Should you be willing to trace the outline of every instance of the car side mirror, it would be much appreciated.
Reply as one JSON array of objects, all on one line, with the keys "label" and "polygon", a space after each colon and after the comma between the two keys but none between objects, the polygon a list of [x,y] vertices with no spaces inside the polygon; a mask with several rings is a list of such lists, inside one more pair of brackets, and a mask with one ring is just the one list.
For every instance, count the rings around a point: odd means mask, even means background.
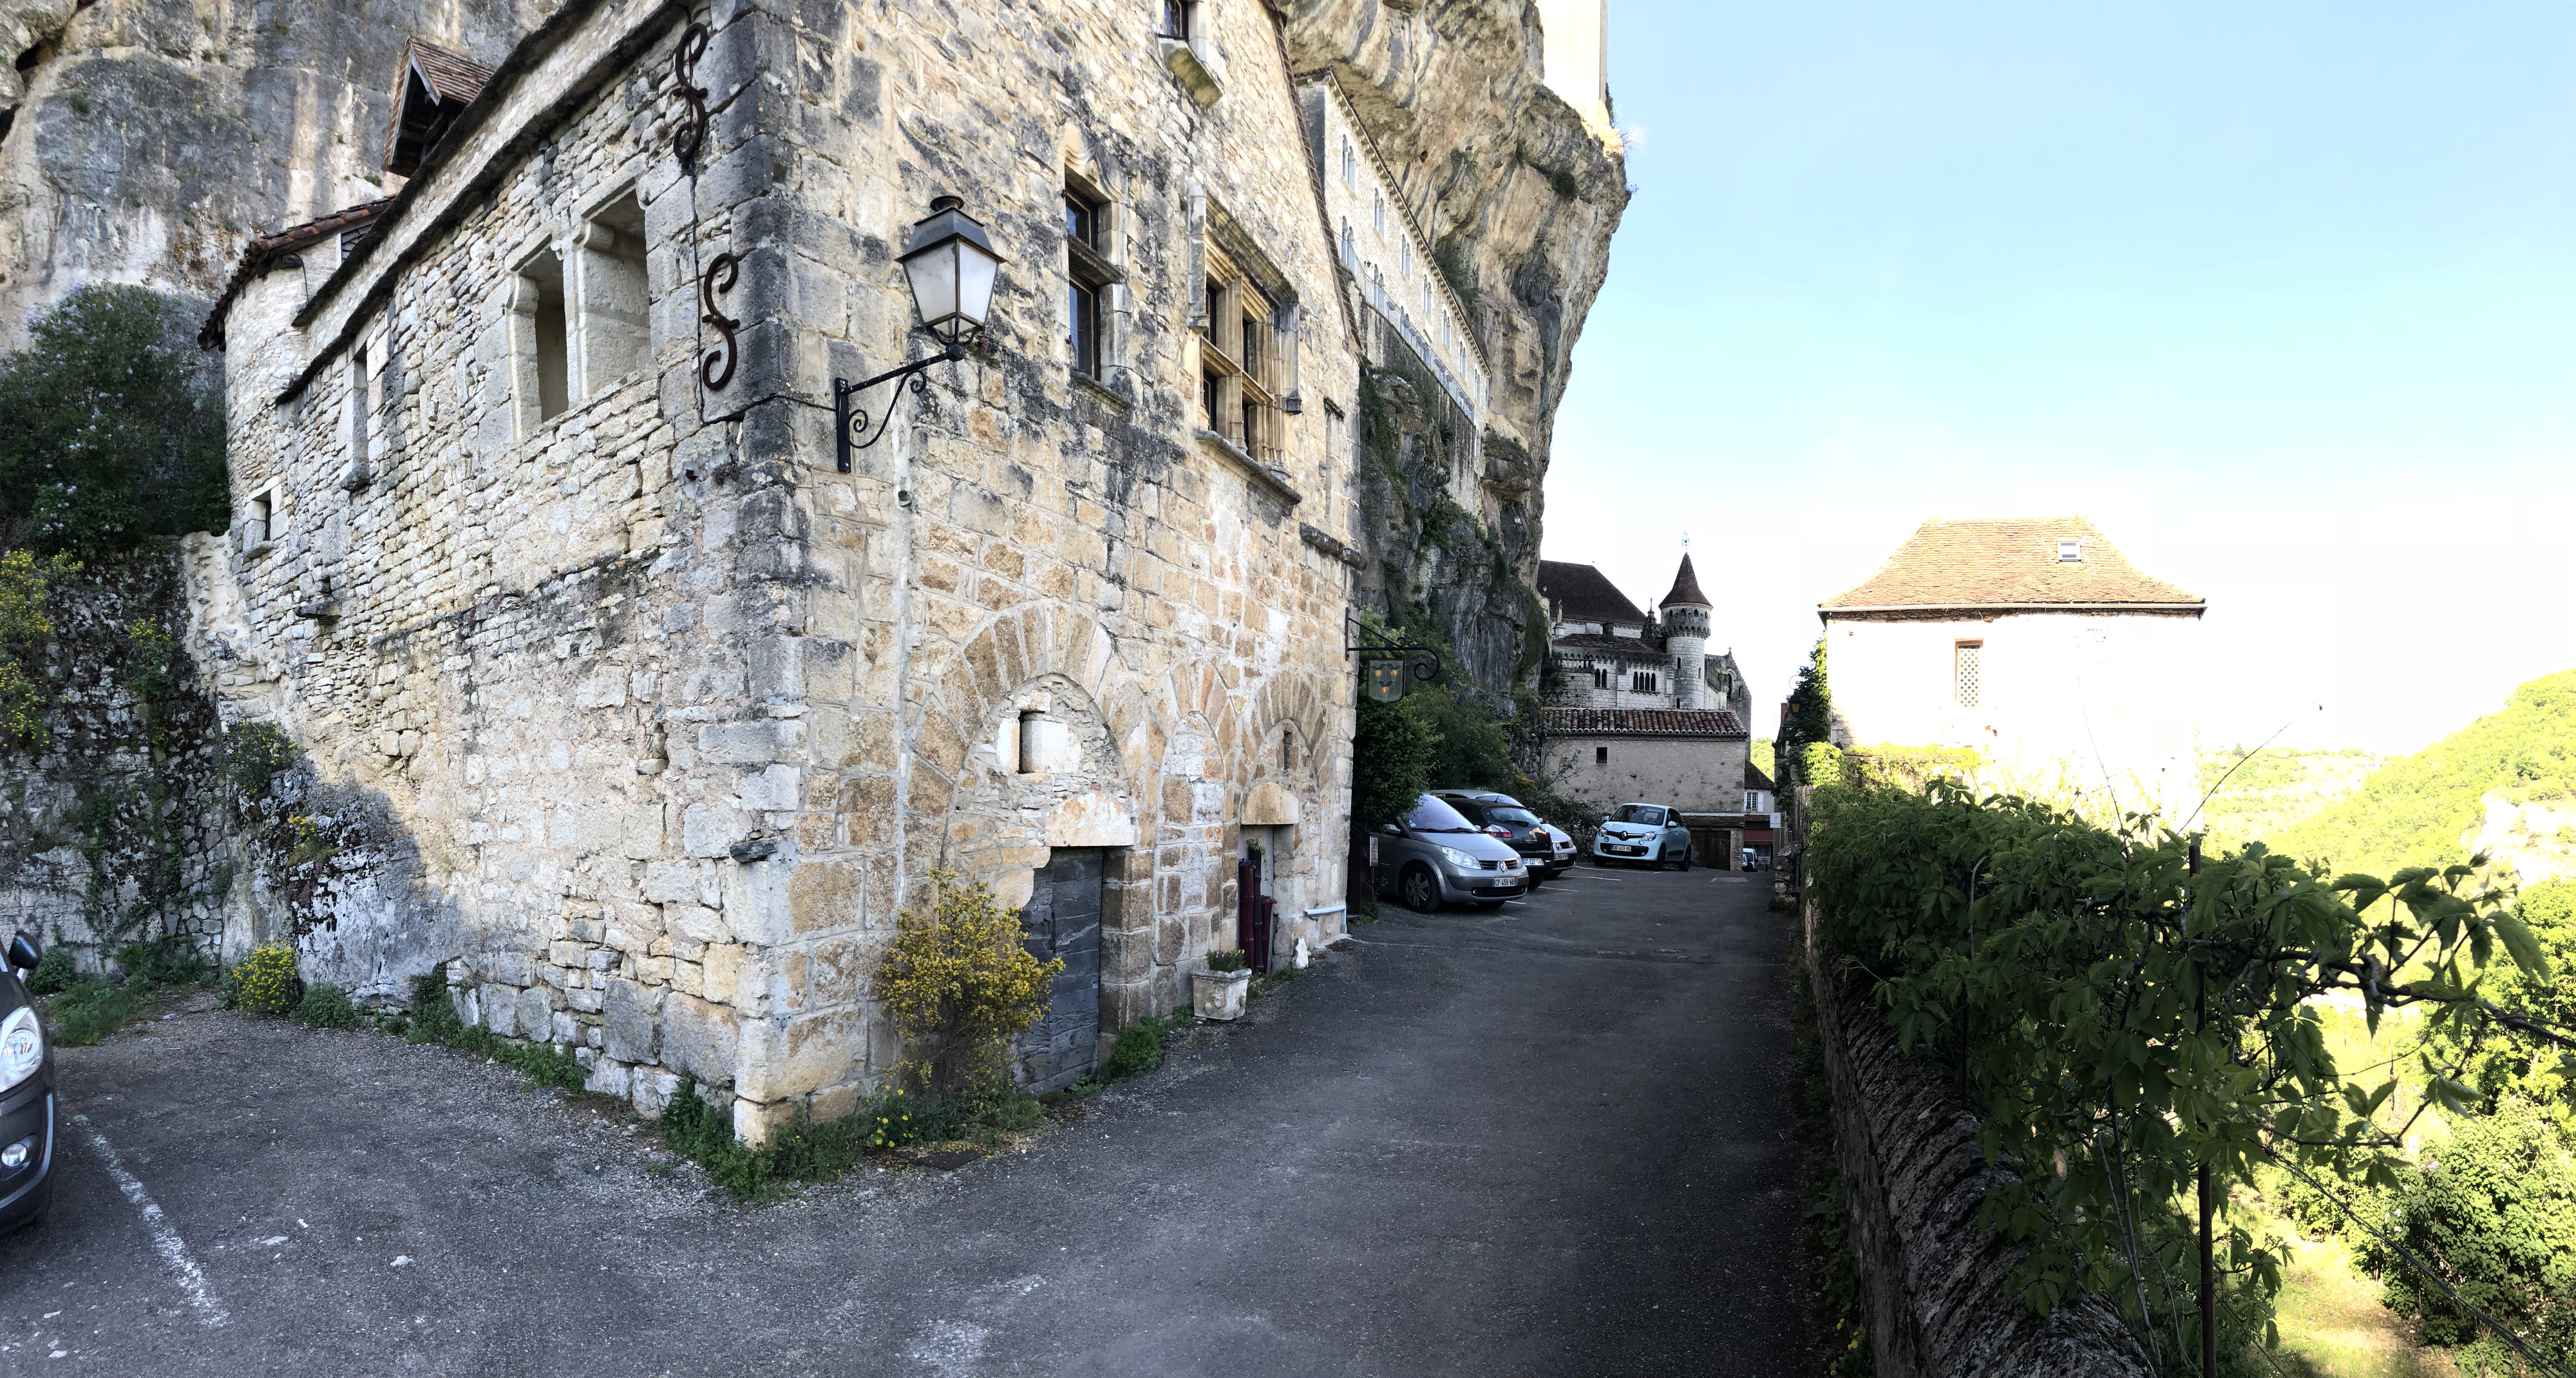
[{"label": "car side mirror", "polygon": [[1401,837],[1403,833],[1399,825],[1392,823],[1381,824],[1381,830],[1385,835]]},{"label": "car side mirror", "polygon": [[7,952],[7,962],[10,967],[19,970],[33,970],[39,963],[41,954],[36,944],[23,933],[14,935]]}]

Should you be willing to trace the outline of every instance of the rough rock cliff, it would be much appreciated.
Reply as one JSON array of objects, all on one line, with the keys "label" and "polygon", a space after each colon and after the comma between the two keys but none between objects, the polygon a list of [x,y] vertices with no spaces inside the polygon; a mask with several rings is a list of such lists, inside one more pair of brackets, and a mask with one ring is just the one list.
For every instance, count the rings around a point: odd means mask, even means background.
[{"label": "rough rock cliff", "polygon": [[180,297],[212,300],[249,238],[385,193],[380,167],[397,65],[405,43],[416,35],[493,62],[554,6],[547,0],[0,0],[0,137],[0,349],[19,346],[30,313],[93,281],[139,282]]},{"label": "rough rock cliff", "polygon": [[1629,197],[1618,146],[1543,84],[1537,9],[1523,0],[1295,0],[1286,6],[1292,60],[1300,70],[1334,69],[1433,243],[1435,260],[1469,305],[1494,378],[1494,403],[1479,451],[1481,510],[1469,513],[1445,501],[1440,483],[1422,481],[1425,470],[1445,470],[1467,441],[1436,389],[1415,386],[1399,369],[1380,374],[1369,399],[1373,466],[1362,475],[1368,590],[1392,620],[1426,627],[1454,647],[1476,685],[1498,700],[1536,666],[1533,596],[1549,446],[1577,335],[1606,275],[1610,240]]}]

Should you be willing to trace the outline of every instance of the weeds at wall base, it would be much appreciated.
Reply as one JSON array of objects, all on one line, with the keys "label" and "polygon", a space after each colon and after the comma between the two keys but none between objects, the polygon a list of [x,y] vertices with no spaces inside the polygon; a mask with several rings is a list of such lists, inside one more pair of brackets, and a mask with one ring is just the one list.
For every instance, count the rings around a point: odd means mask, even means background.
[{"label": "weeds at wall base", "polygon": [[[1803,924],[1791,917],[1787,975],[1793,1000],[1796,1066],[1790,1085],[1794,1127],[1800,1147],[1803,1230],[1813,1288],[1810,1317],[1825,1378],[1872,1378],[1875,1361],[1865,1332],[1861,1269],[1850,1239],[1850,1213],[1837,1157],[1831,1099],[1813,990],[1808,979]],[[1794,910],[1775,901],[1775,910]]]}]

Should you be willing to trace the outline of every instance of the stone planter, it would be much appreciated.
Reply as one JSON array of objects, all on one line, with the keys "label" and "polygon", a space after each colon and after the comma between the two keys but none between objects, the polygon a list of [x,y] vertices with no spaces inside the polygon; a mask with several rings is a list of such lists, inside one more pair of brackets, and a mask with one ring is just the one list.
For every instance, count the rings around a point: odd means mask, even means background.
[{"label": "stone planter", "polygon": [[1244,1011],[1251,973],[1247,970],[1219,972],[1202,969],[1191,972],[1194,1015],[1199,1019],[1225,1022],[1239,1019]]}]

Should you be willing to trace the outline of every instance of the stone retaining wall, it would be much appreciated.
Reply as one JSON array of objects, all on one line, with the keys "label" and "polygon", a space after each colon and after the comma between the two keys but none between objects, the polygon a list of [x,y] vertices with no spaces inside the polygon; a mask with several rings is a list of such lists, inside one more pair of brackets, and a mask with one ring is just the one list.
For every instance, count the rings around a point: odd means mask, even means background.
[{"label": "stone retaining wall", "polygon": [[2007,1286],[2007,1276],[2025,1251],[1977,1225],[1977,1211],[1999,1170],[1987,1166],[1974,1140],[1974,1116],[1940,1070],[1899,1050],[1895,1035],[1865,995],[1832,979],[1817,947],[1817,915],[1812,899],[1803,906],[1808,970],[1818,1012],[1820,1041],[1831,1087],[1837,1158],[1851,1212],[1851,1241],[1861,1266],[1866,1326],[1878,1378],[2001,1378],[2006,1375],[2148,1378],[2154,1371],[2143,1349],[2108,1305],[2090,1296],[2069,1301],[2044,1318],[2032,1313]]}]

